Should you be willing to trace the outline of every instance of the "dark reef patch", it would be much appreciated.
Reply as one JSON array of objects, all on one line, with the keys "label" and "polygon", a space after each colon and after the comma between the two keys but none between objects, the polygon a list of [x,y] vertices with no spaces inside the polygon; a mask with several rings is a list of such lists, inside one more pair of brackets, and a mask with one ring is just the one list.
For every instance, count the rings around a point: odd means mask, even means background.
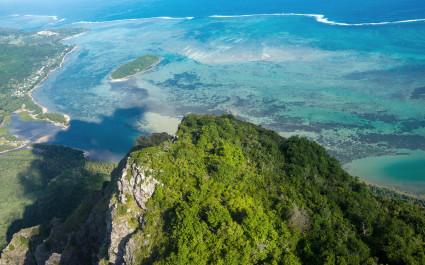
[{"label": "dark reef patch", "polygon": [[192,72],[185,72],[178,74],[174,74],[173,78],[168,79],[162,82],[157,83],[157,85],[164,87],[176,87],[180,89],[187,90],[194,90],[200,88],[216,87],[220,87],[220,85],[202,83],[198,75]]},{"label": "dark reef patch", "polygon": [[398,120],[396,116],[392,114],[389,114],[383,111],[379,111],[375,113],[354,113],[358,116],[369,121],[381,121],[387,123],[396,123]]},{"label": "dark reef patch", "polygon": [[133,80],[127,80],[129,81],[111,83],[111,86],[112,90],[118,90],[127,93],[132,95],[130,96],[136,96],[139,98],[144,98],[148,97],[148,93],[146,89],[139,87],[135,81]]},{"label": "dark reef patch", "polygon": [[418,135],[408,135],[386,134],[380,134],[373,133],[369,134],[358,135],[360,141],[365,143],[374,144],[385,143],[389,146],[395,148],[417,149],[425,150],[425,137]]},{"label": "dark reef patch", "polygon": [[411,94],[410,99],[419,100],[424,100],[425,98],[425,85],[424,87],[420,87],[415,89]]},{"label": "dark reef patch", "polygon": [[409,132],[420,128],[425,128],[425,117],[421,118],[423,119],[410,119],[401,121],[400,124],[402,130],[405,131]]},{"label": "dark reef patch", "polygon": [[307,122],[301,118],[287,117],[279,117],[278,122],[272,124],[268,124],[267,127],[277,131],[292,132],[300,130],[312,132],[316,133],[320,133],[324,130],[352,129],[372,129],[373,127],[367,124],[346,124],[342,123],[322,122]]}]

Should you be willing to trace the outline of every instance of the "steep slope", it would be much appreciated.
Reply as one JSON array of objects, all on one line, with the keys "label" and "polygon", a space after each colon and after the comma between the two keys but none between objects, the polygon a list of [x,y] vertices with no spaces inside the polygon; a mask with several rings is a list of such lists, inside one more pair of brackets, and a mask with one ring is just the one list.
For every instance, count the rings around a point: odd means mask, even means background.
[{"label": "steep slope", "polygon": [[[46,240],[33,246],[37,257],[44,255],[36,264],[425,264],[424,242],[425,232],[425,212],[423,208],[394,199],[386,199],[373,194],[371,189],[343,171],[337,161],[329,156],[322,147],[303,138],[296,137],[285,139],[273,132],[228,116],[219,117],[190,115],[183,120],[175,137],[160,135],[142,139],[113,175],[113,181],[93,200],[82,205],[80,210],[62,224],[55,224]],[[74,225],[69,229],[64,229],[70,222]],[[60,245],[57,238],[65,238]]]}]

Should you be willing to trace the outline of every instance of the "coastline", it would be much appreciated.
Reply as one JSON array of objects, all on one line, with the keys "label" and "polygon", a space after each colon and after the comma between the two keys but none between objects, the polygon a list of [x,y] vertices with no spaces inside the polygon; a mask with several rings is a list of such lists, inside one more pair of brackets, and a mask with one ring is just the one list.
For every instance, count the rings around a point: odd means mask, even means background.
[{"label": "coastline", "polygon": [[[78,46],[74,46],[70,49],[67,50],[63,56],[61,61],[58,67],[51,69],[46,76],[35,85],[32,89],[27,92],[27,94],[30,98],[34,104],[41,108],[43,114],[49,113],[49,112],[48,108],[36,101],[32,94],[35,90],[39,88],[42,84],[45,81],[54,73],[62,68],[65,63],[68,56],[78,49]],[[62,113],[58,113],[64,116],[66,122],[64,123],[56,122],[48,118],[39,118],[35,116],[37,115],[32,115],[30,114],[33,119],[36,120],[46,121],[51,123],[58,127],[62,127],[64,130],[68,129],[71,118],[69,115]]]},{"label": "coastline", "polygon": [[[26,93],[33,103],[41,109],[43,114],[49,113],[48,108],[44,106],[35,100],[32,94],[35,90],[39,88],[43,82],[47,80],[52,74],[62,68],[65,63],[68,56],[78,49],[78,46],[70,46],[64,53],[61,59],[60,63],[57,67],[53,68],[39,81]],[[33,120],[44,121],[52,123],[54,126],[61,127],[62,130],[66,130],[69,128],[69,124],[72,118],[68,115],[63,113],[59,113],[65,118],[65,123],[57,122],[52,120],[48,118],[40,118],[36,115],[32,113],[24,108],[22,108],[14,112],[18,114],[22,112],[27,112],[28,114]],[[7,153],[19,150],[26,148],[33,143],[40,143],[47,142],[51,136],[45,135],[34,141],[26,140],[24,139],[22,144],[18,146],[11,149],[5,150],[0,152],[0,155],[7,154]]]},{"label": "coastline", "polygon": [[62,40],[62,41],[66,41],[71,39],[76,38],[83,35],[87,33],[87,31],[85,31],[80,33],[79,33],[75,35],[70,36],[63,39]]},{"label": "coastline", "polygon": [[413,201],[425,207],[425,196],[412,193],[413,192],[404,191],[395,187],[393,187],[389,185],[378,184],[367,181],[363,178],[358,177],[361,181],[369,187],[373,192],[379,196],[384,197],[384,196],[389,197],[396,197],[400,199],[405,200]]}]

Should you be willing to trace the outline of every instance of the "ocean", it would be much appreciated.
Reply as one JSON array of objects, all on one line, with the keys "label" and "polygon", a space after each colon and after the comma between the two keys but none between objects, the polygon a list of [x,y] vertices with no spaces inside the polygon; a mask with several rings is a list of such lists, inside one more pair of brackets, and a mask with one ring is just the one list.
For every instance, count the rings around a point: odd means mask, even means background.
[{"label": "ocean", "polygon": [[[53,74],[34,93],[35,99],[52,110],[68,114],[73,118],[69,130],[56,132],[41,122],[36,133],[54,131],[50,143],[63,144],[88,151],[93,158],[118,160],[126,153],[139,135],[160,131],[175,132],[180,119],[187,113],[231,114],[279,132],[282,136],[303,135],[324,145],[330,153],[338,158],[349,172],[371,182],[425,195],[425,48],[425,1],[236,1],[103,1],[19,1],[0,0],[0,22],[3,26],[16,27],[29,31],[45,28],[80,27],[87,29],[87,33],[65,41],[71,45],[77,45],[78,49],[67,58],[64,67]],[[122,83],[109,83],[108,76],[116,67],[144,54],[156,54],[163,58],[162,63],[153,70]],[[25,136],[25,125],[17,120],[13,129],[16,134]]]}]

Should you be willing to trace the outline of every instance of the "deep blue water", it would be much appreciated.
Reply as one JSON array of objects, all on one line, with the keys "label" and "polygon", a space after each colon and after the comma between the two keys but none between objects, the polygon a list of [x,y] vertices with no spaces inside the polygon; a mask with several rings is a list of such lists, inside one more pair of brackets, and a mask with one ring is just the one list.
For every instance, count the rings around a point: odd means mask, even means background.
[{"label": "deep blue water", "polygon": [[[69,114],[72,118],[70,129],[53,134],[50,142],[87,150],[95,158],[118,160],[127,152],[138,135],[161,131],[174,132],[181,117],[189,112],[204,113],[231,113],[239,117],[275,130],[285,136],[301,134],[319,142],[344,163],[350,171],[372,182],[390,185],[425,195],[425,171],[422,163],[425,159],[425,18],[425,1],[411,0],[381,0],[341,1],[295,0],[177,1],[173,0],[119,1],[72,1],[64,0],[58,1],[0,0],[0,22],[3,27],[15,27],[30,30],[52,27],[82,27],[90,30],[85,34],[66,41],[79,49],[68,57],[64,67],[52,75],[34,94],[35,99],[51,110]],[[126,62],[146,53],[155,53],[163,58],[162,63],[152,71],[121,83],[109,83],[108,76],[113,69]],[[50,127],[16,121],[14,132],[19,135],[31,137]],[[261,15],[222,17],[232,15],[269,14],[294,13],[305,15]],[[182,19],[155,18],[166,16]],[[322,13],[325,17],[311,16]]]}]

